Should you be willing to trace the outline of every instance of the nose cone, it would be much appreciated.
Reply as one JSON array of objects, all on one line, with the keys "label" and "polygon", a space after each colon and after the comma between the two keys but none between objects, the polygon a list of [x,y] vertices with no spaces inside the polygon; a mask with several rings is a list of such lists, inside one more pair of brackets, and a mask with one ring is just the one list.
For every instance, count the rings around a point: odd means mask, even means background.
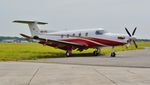
[{"label": "nose cone", "polygon": [[136,36],[132,36],[132,37],[129,38],[135,40],[136,40]]}]

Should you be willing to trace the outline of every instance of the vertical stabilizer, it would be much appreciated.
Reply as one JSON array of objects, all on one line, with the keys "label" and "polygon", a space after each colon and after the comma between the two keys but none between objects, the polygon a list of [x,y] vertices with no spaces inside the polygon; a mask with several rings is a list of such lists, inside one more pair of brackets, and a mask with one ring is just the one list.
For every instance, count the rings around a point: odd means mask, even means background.
[{"label": "vertical stabilizer", "polygon": [[30,31],[32,36],[38,36],[40,34],[40,30],[37,25],[37,24],[44,25],[44,24],[48,24],[49,23],[35,21],[26,21],[20,20],[16,20],[12,22],[19,23],[28,24]]}]

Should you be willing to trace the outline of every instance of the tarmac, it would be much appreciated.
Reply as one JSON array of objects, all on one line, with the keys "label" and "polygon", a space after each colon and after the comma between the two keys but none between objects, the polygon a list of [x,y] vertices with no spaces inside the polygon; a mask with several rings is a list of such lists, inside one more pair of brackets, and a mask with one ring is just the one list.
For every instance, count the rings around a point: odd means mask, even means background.
[{"label": "tarmac", "polygon": [[150,85],[150,48],[145,48],[147,49],[141,50],[130,51],[119,53],[117,57],[113,58],[109,57],[109,56],[89,57],[77,57],[61,58],[57,58],[43,59],[32,61],[24,62],[26,61],[16,62],[0,62],[0,85]]},{"label": "tarmac", "polygon": [[118,67],[126,67],[143,68],[150,68],[150,48],[144,48],[146,49],[136,50],[126,51],[118,53],[117,53],[116,57],[110,57],[110,55],[102,56],[88,56],[84,57],[86,56],[75,57],[77,56],[73,57],[57,58],[42,59],[36,60],[28,60],[28,62],[49,63],[66,64],[79,65],[96,66],[106,66],[111,67],[109,66]]}]

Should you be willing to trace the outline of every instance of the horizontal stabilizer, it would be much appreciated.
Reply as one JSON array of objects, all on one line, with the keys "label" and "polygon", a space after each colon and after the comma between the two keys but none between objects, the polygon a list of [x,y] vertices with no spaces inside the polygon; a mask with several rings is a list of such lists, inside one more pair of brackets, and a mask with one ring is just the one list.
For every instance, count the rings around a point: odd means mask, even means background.
[{"label": "horizontal stabilizer", "polygon": [[19,23],[30,24],[31,23],[42,24],[45,25],[43,24],[47,24],[49,23],[35,21],[28,21],[20,20],[16,20],[12,22]]},{"label": "horizontal stabilizer", "polygon": [[34,37],[23,34],[19,34],[22,36],[26,38],[27,38],[34,39],[32,38]]}]

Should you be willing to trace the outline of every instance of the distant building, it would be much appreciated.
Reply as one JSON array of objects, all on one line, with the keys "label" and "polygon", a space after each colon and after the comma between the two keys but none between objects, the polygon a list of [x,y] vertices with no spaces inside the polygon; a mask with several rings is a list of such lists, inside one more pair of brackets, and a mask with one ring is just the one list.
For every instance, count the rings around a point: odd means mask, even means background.
[{"label": "distant building", "polygon": [[5,43],[21,43],[34,42],[32,39],[23,38],[15,37],[10,37],[0,36],[0,42]]},{"label": "distant building", "polygon": [[7,43],[13,43],[18,41],[14,39],[5,39],[0,42]]},{"label": "distant building", "polygon": [[5,43],[28,43],[30,41],[26,40],[22,40],[12,39],[5,39],[1,41],[0,42]]},{"label": "distant building", "polygon": [[21,40],[20,43],[28,43],[30,41],[25,40]]}]

